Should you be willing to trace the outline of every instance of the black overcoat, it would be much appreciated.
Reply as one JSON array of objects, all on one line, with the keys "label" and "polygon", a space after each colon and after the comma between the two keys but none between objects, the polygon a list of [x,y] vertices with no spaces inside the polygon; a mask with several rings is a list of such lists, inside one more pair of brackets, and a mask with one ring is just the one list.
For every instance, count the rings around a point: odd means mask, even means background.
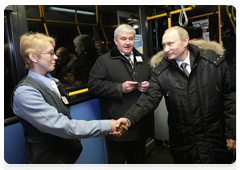
[{"label": "black overcoat", "polygon": [[[133,52],[135,60],[134,64],[135,74],[134,74],[129,61],[120,53],[116,45],[111,51],[103,55],[98,58],[89,75],[89,80],[88,84],[90,92],[99,96],[100,106],[102,117],[102,119],[117,119],[123,116],[124,113],[137,101],[141,94],[138,89],[138,86],[136,85],[134,90],[129,93],[122,93],[122,84],[126,81],[136,81],[140,83],[144,81],[149,81],[151,75],[151,71],[149,63],[149,58],[140,53],[133,47]],[[142,139],[145,135],[144,127],[138,126],[132,128],[125,133],[121,137],[117,137],[112,135],[108,135],[108,139],[109,138],[116,141],[130,141]],[[136,62],[136,56],[141,56],[143,62]],[[139,125],[144,125],[144,120],[143,122]]]},{"label": "black overcoat", "polygon": [[147,113],[149,109],[158,107],[157,106],[164,95],[168,112],[169,138],[170,142],[171,154],[175,163],[231,163],[232,156],[232,152],[229,152],[227,147],[226,138],[230,138],[236,140],[236,78],[234,74],[223,56],[224,51],[220,45],[214,42],[196,41],[190,43],[188,49],[190,52],[191,72],[188,78],[178,66],[176,62],[167,58],[164,52],[160,52],[151,59],[151,63],[154,67],[148,89],[142,95],[138,101],[125,115],[130,120],[133,125],[137,123],[141,117]]}]

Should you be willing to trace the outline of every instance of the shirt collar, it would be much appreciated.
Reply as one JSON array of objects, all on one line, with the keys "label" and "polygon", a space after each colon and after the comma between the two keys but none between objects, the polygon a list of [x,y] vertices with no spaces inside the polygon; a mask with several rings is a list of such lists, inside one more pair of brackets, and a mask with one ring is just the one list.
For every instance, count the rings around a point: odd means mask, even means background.
[{"label": "shirt collar", "polygon": [[[130,54],[129,52],[129,56],[132,57],[133,55],[132,51]],[[126,55],[120,51],[119,51],[122,55],[126,57]]]},{"label": "shirt collar", "polygon": [[33,78],[44,85],[50,89],[51,89],[51,80],[55,80],[54,79],[48,72],[46,76],[47,77],[45,77],[30,70],[29,69],[28,76],[29,76]]},{"label": "shirt collar", "polygon": [[180,67],[183,62],[188,63],[186,64],[190,65],[190,53],[188,49],[188,54],[186,59],[182,62],[177,60],[176,61],[179,67]]}]

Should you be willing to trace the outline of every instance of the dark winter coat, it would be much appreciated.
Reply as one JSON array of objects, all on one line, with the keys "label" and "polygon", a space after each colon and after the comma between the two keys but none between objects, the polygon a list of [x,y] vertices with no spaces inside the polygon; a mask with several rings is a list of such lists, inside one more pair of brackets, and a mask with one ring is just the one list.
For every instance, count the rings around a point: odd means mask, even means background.
[{"label": "dark winter coat", "polygon": [[175,163],[231,163],[232,153],[227,150],[226,138],[230,138],[236,140],[236,79],[232,71],[224,58],[224,49],[218,43],[202,41],[192,41],[189,45],[191,68],[191,72],[188,78],[174,60],[169,60],[163,51],[155,55],[151,60],[151,64],[154,68],[148,89],[142,95],[138,101],[124,116],[129,119],[134,126],[141,117],[147,113],[150,108],[156,108],[164,95],[168,112],[169,138],[170,142],[171,154]]},{"label": "dark winter coat", "polygon": [[90,49],[84,52],[79,56],[77,58],[74,62],[70,68],[76,71],[80,77],[80,78],[83,82],[83,84],[86,84],[88,82],[89,74],[89,73],[95,62],[98,56],[96,49]]},{"label": "dark winter coat", "polygon": [[[98,58],[89,75],[89,80],[88,84],[90,92],[99,96],[102,119],[117,119],[123,116],[124,113],[137,101],[141,94],[138,89],[137,84],[133,91],[129,93],[122,93],[122,84],[126,81],[136,81],[140,83],[144,81],[150,80],[151,72],[148,58],[140,53],[134,48],[133,50],[134,58],[141,55],[143,62],[136,62],[135,58],[135,76],[129,62],[119,51],[116,46],[111,50],[111,51],[103,55]],[[117,137],[109,134],[108,138],[117,141],[126,141],[139,140],[142,134],[140,134],[138,125],[122,135],[121,137]]]}]

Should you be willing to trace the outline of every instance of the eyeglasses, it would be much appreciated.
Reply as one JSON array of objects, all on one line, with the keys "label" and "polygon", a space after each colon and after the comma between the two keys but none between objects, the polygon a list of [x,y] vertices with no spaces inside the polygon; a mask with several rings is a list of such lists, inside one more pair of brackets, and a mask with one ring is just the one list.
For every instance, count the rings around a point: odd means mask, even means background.
[{"label": "eyeglasses", "polygon": [[42,53],[40,54],[47,54],[51,55],[51,56],[55,54],[55,52],[51,51],[52,52]]}]

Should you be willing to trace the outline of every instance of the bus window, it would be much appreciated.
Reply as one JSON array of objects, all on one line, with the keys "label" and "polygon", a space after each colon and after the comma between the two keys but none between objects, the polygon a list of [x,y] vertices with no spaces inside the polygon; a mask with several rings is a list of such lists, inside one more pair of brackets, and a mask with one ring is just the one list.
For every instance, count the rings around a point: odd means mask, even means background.
[{"label": "bus window", "polygon": [[[120,24],[131,22],[133,27],[136,27],[136,33],[139,34],[138,24],[139,14],[139,6],[137,5],[130,6],[118,5],[113,6],[105,5],[101,5],[97,6],[99,12],[96,14],[96,5],[57,5],[53,6],[47,5],[42,6],[36,5],[25,5],[27,21],[28,30],[31,32],[40,32],[46,34],[48,31],[49,36],[53,37],[56,41],[55,52],[59,47],[63,47],[67,48],[69,54],[79,55],[75,51],[75,47],[73,41],[79,34],[87,34],[92,38],[93,42],[93,47],[95,48],[94,40],[95,41],[101,40],[106,47],[110,50],[115,46],[114,40],[114,31],[116,27]],[[64,78],[60,78],[53,72],[52,76],[59,79],[64,85]],[[43,20],[46,24],[46,27],[43,26]],[[83,85],[86,85],[87,81],[84,81]],[[40,17],[42,13],[43,18]],[[129,12],[123,12],[127,10]],[[77,21],[78,25],[75,24]],[[77,11],[77,14],[74,12]],[[82,81],[81,79],[78,81]],[[77,25],[79,28],[78,30]]]},{"label": "bus window", "polygon": [[4,119],[6,119],[15,116],[11,108],[10,102],[11,94],[14,88],[13,73],[13,71],[10,58],[10,49],[8,33],[7,24],[7,19],[4,13]]}]

